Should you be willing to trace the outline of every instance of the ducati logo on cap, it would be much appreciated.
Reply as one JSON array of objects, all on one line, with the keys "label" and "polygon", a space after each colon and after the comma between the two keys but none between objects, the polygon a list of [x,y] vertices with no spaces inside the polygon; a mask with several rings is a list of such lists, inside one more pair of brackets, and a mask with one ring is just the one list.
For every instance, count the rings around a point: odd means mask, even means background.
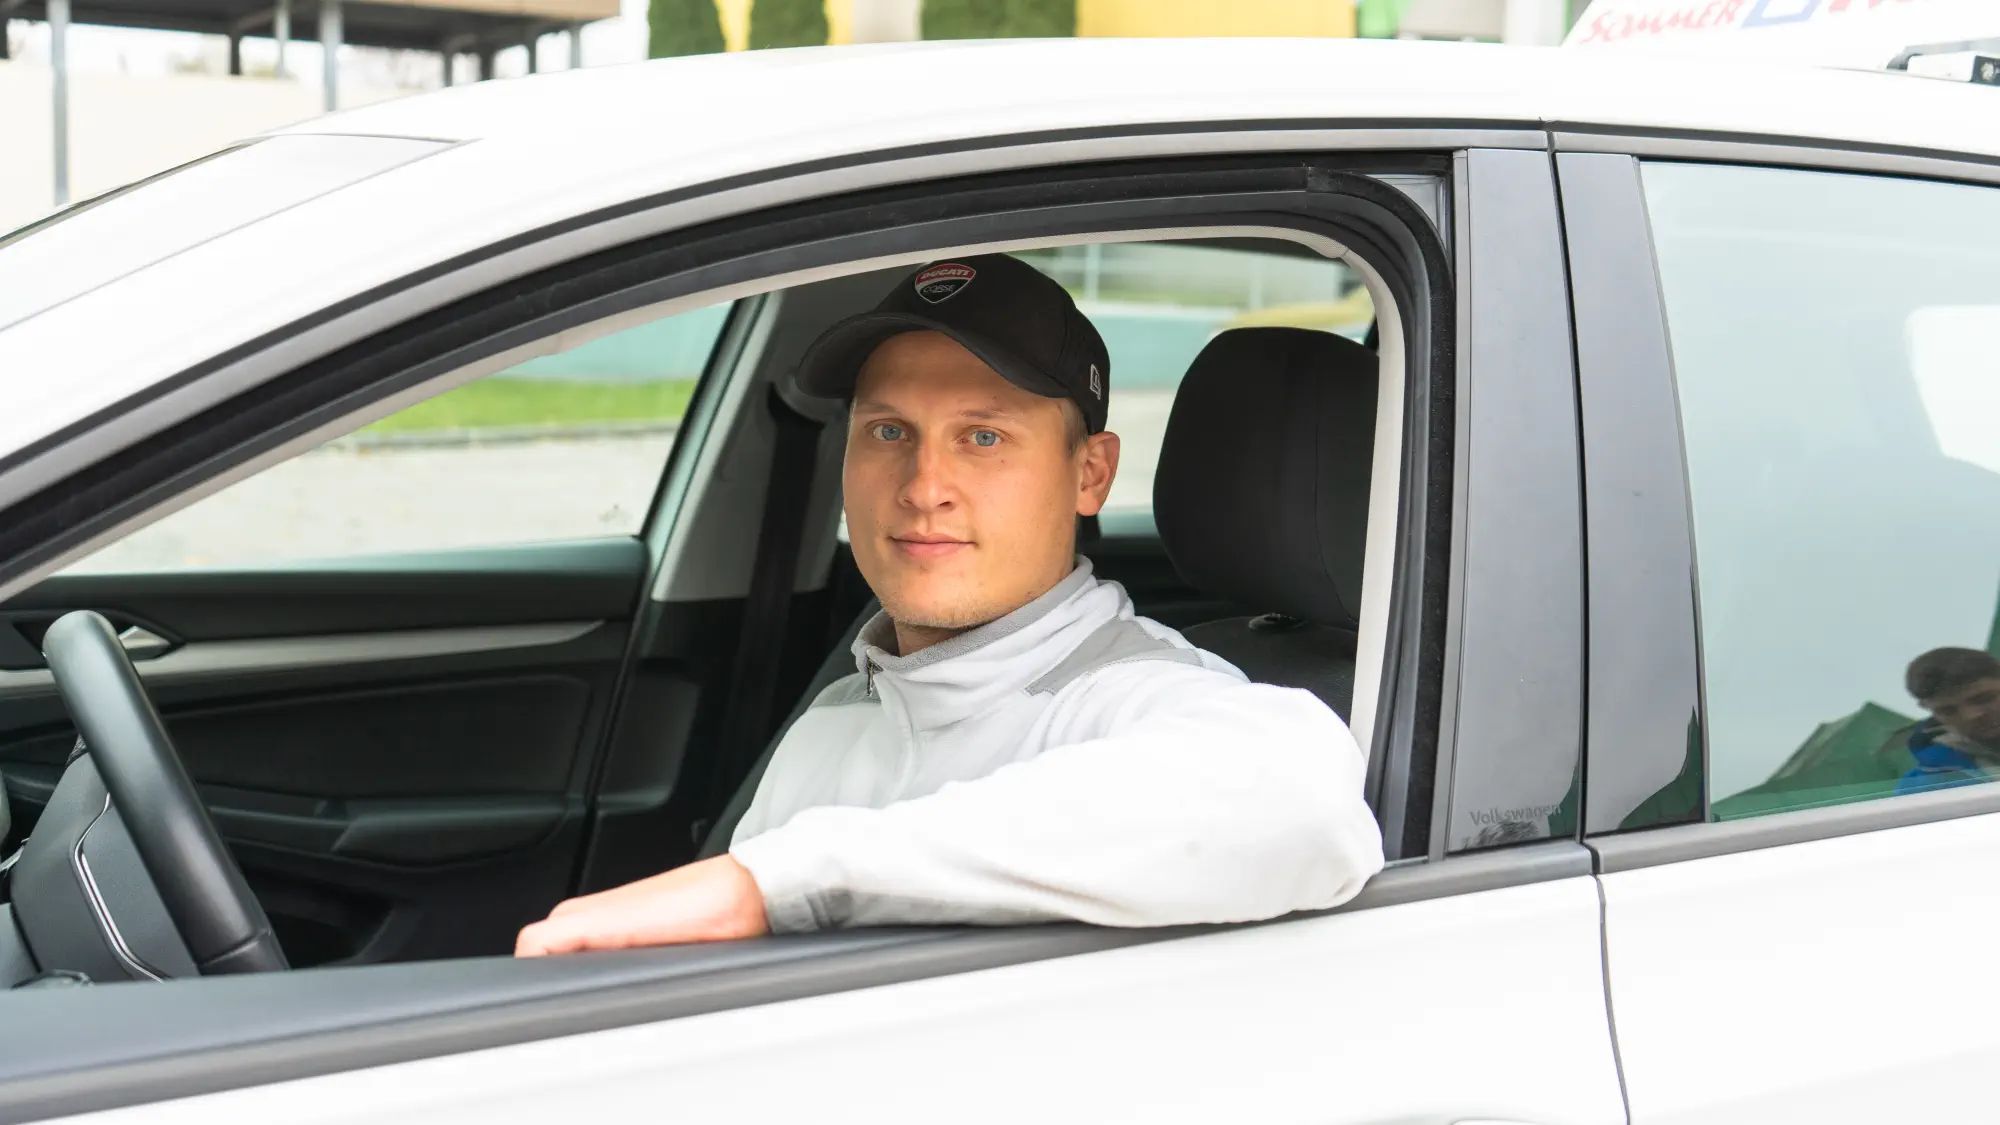
[{"label": "ducati logo on cap", "polygon": [[1088,383],[1090,391],[1096,397],[1102,400],[1103,394],[1101,375],[1095,364],[1090,364],[1088,374]]},{"label": "ducati logo on cap", "polygon": [[969,266],[957,263],[941,263],[920,271],[912,281],[917,295],[929,304],[937,304],[955,295],[974,279],[977,271]]}]

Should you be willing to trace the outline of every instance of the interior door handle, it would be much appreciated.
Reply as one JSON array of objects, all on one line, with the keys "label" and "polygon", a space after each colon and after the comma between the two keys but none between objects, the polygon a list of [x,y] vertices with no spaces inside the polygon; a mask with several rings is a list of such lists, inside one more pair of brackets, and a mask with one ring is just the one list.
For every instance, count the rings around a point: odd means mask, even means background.
[{"label": "interior door handle", "polygon": [[[46,667],[40,650],[43,633],[63,612],[52,610],[33,610],[18,612],[0,612],[0,671],[19,671]],[[181,647],[182,642],[147,626],[120,612],[100,610],[119,630],[120,641],[129,658],[135,661],[155,659]]]},{"label": "interior door handle", "polygon": [[121,645],[131,660],[140,661],[156,658],[176,648],[175,643],[139,625],[129,625],[118,634]]}]

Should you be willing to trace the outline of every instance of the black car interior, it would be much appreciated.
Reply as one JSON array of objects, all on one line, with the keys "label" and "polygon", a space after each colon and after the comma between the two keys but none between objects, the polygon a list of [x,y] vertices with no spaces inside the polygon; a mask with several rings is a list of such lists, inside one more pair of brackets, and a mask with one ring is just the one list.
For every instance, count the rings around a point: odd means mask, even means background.
[{"label": "black car interior", "polygon": [[[0,855],[19,854],[0,902],[0,985],[156,978],[506,953],[515,931],[559,901],[724,850],[782,730],[824,685],[854,669],[847,646],[875,607],[845,545],[832,540],[841,428],[774,390],[752,403],[737,435],[767,467],[764,479],[738,482],[764,514],[728,566],[754,571],[748,594],[661,597],[646,537],[449,552],[256,570],[51,577],[0,609]],[[1192,364],[1173,402],[1154,485],[1154,519],[1085,527],[1079,543],[1101,577],[1122,582],[1139,608],[1262,681],[1306,689],[1349,716],[1376,415],[1377,359],[1372,348],[1326,332],[1246,327],[1218,334]],[[872,303],[884,278],[865,274],[790,292],[753,377],[772,388],[821,324]],[[756,305],[739,304],[707,375],[730,374]],[[164,647],[136,650],[119,635],[137,624]],[[791,580],[831,552],[808,590]]]}]

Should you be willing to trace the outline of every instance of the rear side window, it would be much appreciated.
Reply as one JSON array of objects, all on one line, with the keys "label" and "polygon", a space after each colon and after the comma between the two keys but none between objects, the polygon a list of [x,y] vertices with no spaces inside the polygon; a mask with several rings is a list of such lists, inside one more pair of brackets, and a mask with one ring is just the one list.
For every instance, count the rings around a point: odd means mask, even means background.
[{"label": "rear side window", "polygon": [[1985,782],[2000,775],[2000,514],[2000,190],[1860,175],[1703,165],[1652,164],[1643,172],[1674,356],[1688,466],[1700,601],[1712,816],[1731,818]]}]

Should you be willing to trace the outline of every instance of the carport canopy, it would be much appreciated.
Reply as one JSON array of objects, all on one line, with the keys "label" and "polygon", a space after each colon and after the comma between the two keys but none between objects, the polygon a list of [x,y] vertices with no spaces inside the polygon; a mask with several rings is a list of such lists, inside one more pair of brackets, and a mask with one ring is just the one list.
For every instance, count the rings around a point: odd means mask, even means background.
[{"label": "carport canopy", "polygon": [[494,52],[507,47],[528,46],[529,70],[535,69],[534,41],[546,33],[568,31],[571,67],[581,66],[580,33],[582,24],[618,15],[618,0],[428,0],[421,4],[316,0],[0,0],[0,59],[6,55],[5,21],[14,19],[47,21],[51,30],[51,65],[53,74],[55,202],[64,206],[68,201],[67,27],[72,23],[221,35],[230,41],[230,74],[241,74],[241,42],[245,36],[270,37],[279,43],[279,68],[284,70],[285,44],[294,39],[317,41],[336,49],[323,52],[324,106],[329,110],[339,107],[337,49],[341,45],[439,51],[444,57],[444,80],[451,82],[451,57],[469,53],[479,60],[479,78],[492,77]]},{"label": "carport canopy", "polygon": [[[532,36],[563,30],[618,14],[617,0],[428,0],[424,5],[336,1],[342,14],[342,43],[359,46],[478,53],[521,44]],[[244,36],[275,37],[281,4],[259,0],[71,0],[69,22],[122,27],[206,33],[237,38]],[[51,0],[0,0],[0,14],[9,19],[49,20]],[[290,29],[292,39],[318,40],[315,17],[322,5],[314,0],[300,0],[291,6],[291,15],[302,25]]]}]

